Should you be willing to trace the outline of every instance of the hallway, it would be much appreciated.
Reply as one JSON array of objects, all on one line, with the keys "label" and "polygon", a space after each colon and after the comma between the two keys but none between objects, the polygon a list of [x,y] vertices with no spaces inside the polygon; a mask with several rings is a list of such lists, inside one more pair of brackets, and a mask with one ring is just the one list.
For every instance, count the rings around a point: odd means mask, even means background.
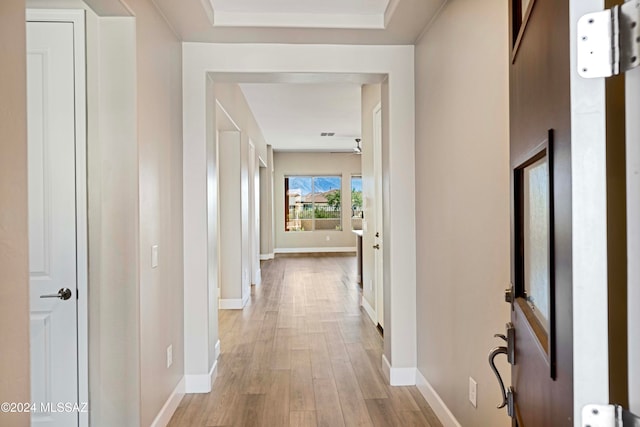
[{"label": "hallway", "polygon": [[383,340],[360,306],[360,291],[355,281],[356,257],[281,257],[262,263],[262,286],[253,289],[250,304],[243,310],[220,310],[221,354],[218,363],[218,375],[211,393],[186,395],[170,422],[169,427],[198,426],[331,426],[369,425],[382,426],[418,426],[437,427],[441,425],[416,387],[392,387],[386,384],[380,367],[383,348]]}]

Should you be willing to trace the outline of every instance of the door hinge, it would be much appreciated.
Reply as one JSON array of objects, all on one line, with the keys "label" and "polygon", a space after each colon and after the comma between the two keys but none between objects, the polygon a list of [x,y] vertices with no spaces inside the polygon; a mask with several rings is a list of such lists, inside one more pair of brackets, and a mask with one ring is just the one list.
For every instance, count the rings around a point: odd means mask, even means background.
[{"label": "door hinge", "polygon": [[494,337],[498,337],[504,340],[507,345],[506,350],[507,360],[510,365],[515,365],[515,326],[510,322],[506,324],[506,335],[499,334],[495,334]]},{"label": "door hinge", "polygon": [[577,30],[577,61],[579,75],[585,78],[609,77],[623,73],[640,65],[640,0],[630,0],[621,5],[598,12],[586,14],[579,19]]},{"label": "door hinge", "polygon": [[591,404],[583,407],[582,412],[582,418],[581,423],[582,427],[640,427],[640,417],[637,416],[626,410],[619,405],[601,405]]},{"label": "door hinge", "polygon": [[515,418],[515,393],[514,389],[511,385],[507,393],[507,413],[509,417],[514,418]]},{"label": "door hinge", "polygon": [[515,300],[514,295],[514,289],[512,285],[510,288],[506,288],[505,291],[505,302],[510,303],[508,304],[513,304],[514,300]]}]

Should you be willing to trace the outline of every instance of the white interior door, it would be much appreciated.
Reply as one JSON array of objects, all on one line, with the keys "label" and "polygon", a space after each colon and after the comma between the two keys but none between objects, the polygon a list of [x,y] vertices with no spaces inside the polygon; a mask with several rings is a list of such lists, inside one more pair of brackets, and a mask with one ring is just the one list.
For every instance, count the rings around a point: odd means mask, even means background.
[{"label": "white interior door", "polygon": [[382,172],[382,109],[380,104],[374,109],[373,118],[373,147],[374,163],[375,221],[374,272],[376,299],[376,309],[377,321],[380,327],[384,328],[384,303],[383,280],[383,237],[382,233],[383,227]]},{"label": "white interior door", "polygon": [[74,24],[70,22],[27,22],[28,153],[29,195],[30,301],[31,331],[31,386],[32,400],[37,406],[32,414],[32,425],[64,427],[78,426],[80,412],[74,408],[60,408],[58,404],[77,404],[79,399],[78,366],[76,222],[75,102],[74,57]]}]

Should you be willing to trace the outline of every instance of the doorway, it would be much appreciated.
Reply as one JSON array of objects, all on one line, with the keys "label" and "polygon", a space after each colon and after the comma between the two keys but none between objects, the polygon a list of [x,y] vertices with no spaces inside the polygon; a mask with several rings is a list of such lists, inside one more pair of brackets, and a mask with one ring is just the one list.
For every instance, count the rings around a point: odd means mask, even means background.
[{"label": "doorway", "polygon": [[[36,407],[32,408],[32,424],[53,427],[88,426],[87,254],[85,58],[84,12],[72,10],[27,10],[27,52],[29,245],[31,342],[31,400]],[[58,402],[75,404],[71,410],[57,408]]]},{"label": "doorway", "polygon": [[374,195],[375,193],[374,208],[375,216],[374,220],[375,230],[374,239],[375,243],[373,247],[374,251],[374,275],[377,324],[382,331],[384,327],[384,277],[383,270],[384,266],[383,224],[383,203],[382,178],[382,105],[378,103],[373,112],[373,149],[374,169],[373,173],[374,181]]}]

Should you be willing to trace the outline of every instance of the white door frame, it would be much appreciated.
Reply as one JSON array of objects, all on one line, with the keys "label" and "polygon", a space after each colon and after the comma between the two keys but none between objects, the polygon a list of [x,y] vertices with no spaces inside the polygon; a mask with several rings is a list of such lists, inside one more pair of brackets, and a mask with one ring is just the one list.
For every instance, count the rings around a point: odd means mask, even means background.
[{"label": "white door frame", "polygon": [[[30,22],[67,22],[73,24],[74,40],[75,103],[75,146],[76,192],[76,225],[77,311],[78,374],[78,403],[89,402],[88,361],[88,242],[87,219],[87,172],[86,150],[87,143],[86,78],[85,27],[85,11],[77,9],[26,9],[26,20]],[[79,427],[89,427],[89,412],[79,412]]]},{"label": "white door frame", "polygon": [[[638,94],[640,90],[640,67],[626,72],[625,82],[626,86],[626,133],[627,141],[626,145],[627,159],[627,228],[628,260],[636,260],[640,253],[640,223],[637,219],[640,214],[640,125],[637,120],[630,119],[640,114],[640,98]],[[635,413],[640,413],[640,368],[634,363],[630,363],[640,358],[640,313],[637,309],[640,299],[640,267],[637,262],[628,261],[628,328],[629,392],[629,398],[630,410]]]},{"label": "white door frame", "polygon": [[[383,368],[392,385],[415,385],[417,361],[416,307],[415,180],[415,125],[414,46],[310,45],[198,43],[184,42],[183,47],[183,160],[185,173],[183,183],[185,286],[184,294],[185,312],[191,314],[185,318],[185,330],[202,327],[198,320],[207,316],[200,297],[208,287],[205,274],[208,268],[206,216],[208,207],[202,190],[206,187],[207,173],[206,151],[212,140],[208,130],[212,101],[208,97],[215,82],[325,82],[382,83],[383,117],[383,193],[385,197],[384,233],[385,239],[384,263],[385,267],[385,308],[385,342]],[[204,375],[208,369],[197,356],[198,349],[218,333],[214,324],[211,333],[185,338],[185,370]]]},{"label": "white door frame", "polygon": [[[382,234],[384,221],[383,215],[384,213],[383,205],[382,176],[382,104],[380,101],[374,108],[372,114],[373,155],[374,157],[373,163],[374,195],[375,228],[376,233],[380,233],[380,237],[375,238],[375,243],[380,245],[380,249],[374,252],[374,270],[373,275],[375,278],[375,301],[376,321],[379,326],[384,328],[384,241],[384,235]],[[378,124],[376,117],[379,112],[380,116],[380,120]]]}]

